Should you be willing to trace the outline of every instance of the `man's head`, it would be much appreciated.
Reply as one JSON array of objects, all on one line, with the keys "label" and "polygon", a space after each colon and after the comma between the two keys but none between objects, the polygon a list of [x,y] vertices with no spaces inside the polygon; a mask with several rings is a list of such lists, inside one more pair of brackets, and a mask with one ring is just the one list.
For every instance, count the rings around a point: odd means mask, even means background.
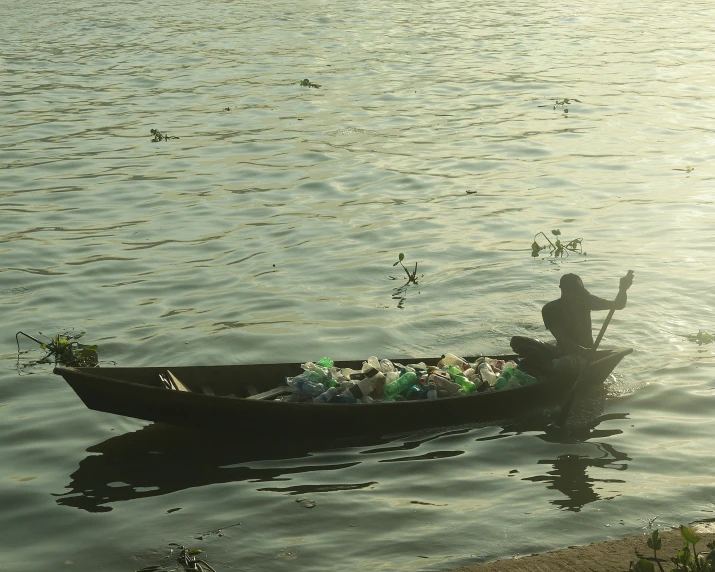
[{"label": "man's head", "polygon": [[589,295],[589,293],[586,289],[580,277],[575,274],[566,274],[561,277],[559,286],[560,286],[562,298],[583,298]]}]

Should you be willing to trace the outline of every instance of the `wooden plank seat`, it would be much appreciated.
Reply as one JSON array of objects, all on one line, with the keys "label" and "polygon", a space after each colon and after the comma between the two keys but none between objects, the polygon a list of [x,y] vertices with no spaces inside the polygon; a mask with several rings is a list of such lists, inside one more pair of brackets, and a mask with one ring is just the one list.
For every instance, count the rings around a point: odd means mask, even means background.
[{"label": "wooden plank seat", "polygon": [[274,388],[267,391],[251,395],[246,399],[255,400],[265,400],[270,399],[284,395],[290,394],[294,393],[297,389],[296,387],[292,386],[285,385]]}]

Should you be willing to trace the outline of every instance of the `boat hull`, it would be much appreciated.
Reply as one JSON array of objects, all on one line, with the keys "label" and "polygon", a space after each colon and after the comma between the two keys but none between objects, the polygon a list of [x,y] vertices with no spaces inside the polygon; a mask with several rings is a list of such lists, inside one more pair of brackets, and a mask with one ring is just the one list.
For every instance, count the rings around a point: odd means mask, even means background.
[{"label": "boat hull", "polygon": [[[516,417],[539,408],[558,406],[564,401],[575,379],[547,379],[529,386],[434,400],[379,402],[368,404],[317,404],[248,399],[248,387],[255,391],[265,391],[279,385],[285,378],[301,373],[300,363],[223,366],[168,367],[191,391],[171,391],[156,385],[159,374],[166,371],[167,367],[133,368],[79,368],[57,367],[55,373],[62,376],[90,409],[144,420],[218,431],[227,431],[257,438],[321,438],[384,435],[432,427],[448,426]],[[630,350],[600,352],[598,359],[592,363],[583,380],[584,386],[601,384]],[[437,362],[440,358],[404,359],[394,360],[403,363],[423,361],[429,365]],[[336,366],[359,368],[362,362],[336,362]],[[214,395],[202,392],[209,387]]]}]

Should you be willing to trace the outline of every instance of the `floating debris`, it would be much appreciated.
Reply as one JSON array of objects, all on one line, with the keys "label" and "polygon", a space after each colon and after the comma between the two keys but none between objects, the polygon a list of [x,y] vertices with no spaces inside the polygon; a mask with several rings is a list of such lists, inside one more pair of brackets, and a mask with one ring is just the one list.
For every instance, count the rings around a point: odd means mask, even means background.
[{"label": "floating debris", "polygon": [[300,86],[304,87],[315,88],[320,88],[321,86],[320,84],[314,83],[309,80],[308,78],[304,79],[300,82]]},{"label": "floating debris", "polygon": [[691,334],[687,336],[688,341],[696,343],[699,345],[703,345],[713,343],[715,340],[714,336],[706,332],[699,330],[697,334]]},{"label": "floating debris", "polygon": [[39,344],[42,349],[47,351],[46,356],[31,364],[52,363],[74,367],[94,367],[98,365],[98,360],[97,345],[83,345],[76,341],[84,336],[86,332],[81,332],[77,334],[72,334],[65,332],[55,335],[46,343],[22,331],[16,332],[16,339],[18,350],[18,362],[21,351],[20,350],[19,336],[22,335]]},{"label": "floating debris", "polygon": [[[544,232],[537,233],[534,237],[534,241],[531,246],[532,249],[531,256],[537,258],[542,250],[549,249],[550,255],[557,257],[561,257],[568,256],[570,252],[586,255],[582,248],[582,243],[583,239],[579,237],[568,242],[562,242],[560,238],[561,233],[560,229],[552,229],[551,234],[555,236],[555,242],[552,242]],[[537,241],[538,235],[542,235],[547,241],[548,245],[540,245]]]},{"label": "floating debris", "polygon": [[153,137],[151,141],[154,142],[167,141],[170,139],[180,139],[176,136],[170,136],[167,134],[161,132],[157,129],[150,129],[150,133]]},{"label": "floating debris", "polygon": [[302,499],[297,499],[296,502],[300,504],[302,507],[307,508],[313,508],[318,504],[314,501],[308,499],[304,499],[300,498]]},{"label": "floating debris", "polygon": [[178,546],[181,550],[180,554],[177,560],[180,565],[183,566],[185,571],[198,572],[216,572],[216,570],[204,560],[196,558],[196,555],[201,554],[203,551],[199,549],[190,549],[184,546]]}]

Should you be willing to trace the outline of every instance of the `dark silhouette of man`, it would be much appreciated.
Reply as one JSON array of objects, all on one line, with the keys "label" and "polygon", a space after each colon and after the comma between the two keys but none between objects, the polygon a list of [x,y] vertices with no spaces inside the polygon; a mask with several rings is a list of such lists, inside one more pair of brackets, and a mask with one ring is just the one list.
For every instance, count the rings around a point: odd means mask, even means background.
[{"label": "dark silhouette of man", "polygon": [[578,373],[585,362],[594,343],[592,331],[591,312],[600,310],[623,309],[628,301],[626,292],[632,283],[632,273],[621,278],[619,294],[614,301],[605,300],[590,293],[585,287],[580,277],[575,274],[564,274],[560,281],[561,297],[546,304],[542,309],[542,315],[545,327],[550,331],[556,340],[556,345],[520,336],[514,336],[511,340],[511,346],[523,359],[523,367],[540,374],[556,373],[569,374]]}]

